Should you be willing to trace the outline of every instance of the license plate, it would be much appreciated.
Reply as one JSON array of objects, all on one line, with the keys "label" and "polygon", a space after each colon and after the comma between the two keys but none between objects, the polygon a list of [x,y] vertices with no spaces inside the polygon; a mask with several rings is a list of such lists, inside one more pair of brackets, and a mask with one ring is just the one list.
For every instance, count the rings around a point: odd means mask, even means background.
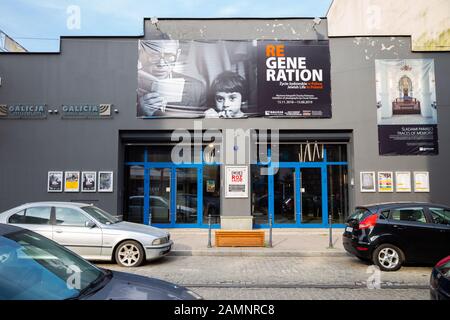
[{"label": "license plate", "polygon": [[345,231],[348,232],[352,232],[353,230],[353,228],[351,227],[346,227]]}]

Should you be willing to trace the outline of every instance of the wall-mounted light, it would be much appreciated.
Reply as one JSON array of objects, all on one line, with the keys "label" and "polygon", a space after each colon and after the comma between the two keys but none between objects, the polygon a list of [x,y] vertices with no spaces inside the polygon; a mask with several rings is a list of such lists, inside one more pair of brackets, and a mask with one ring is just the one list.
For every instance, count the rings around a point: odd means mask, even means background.
[{"label": "wall-mounted light", "polygon": [[119,111],[118,109],[114,109],[114,111],[116,114],[120,112]]}]

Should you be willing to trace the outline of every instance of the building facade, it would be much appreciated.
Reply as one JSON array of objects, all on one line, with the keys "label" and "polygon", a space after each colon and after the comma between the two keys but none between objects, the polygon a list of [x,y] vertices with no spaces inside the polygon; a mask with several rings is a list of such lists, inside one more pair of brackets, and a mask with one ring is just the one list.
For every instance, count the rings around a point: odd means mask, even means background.
[{"label": "building facade", "polygon": [[[273,19],[145,19],[144,35],[135,37],[62,37],[59,53],[0,54],[0,75],[3,80],[0,90],[0,211],[33,200],[90,202],[129,221],[165,227],[208,227],[208,216],[215,227],[234,228],[266,228],[270,220],[275,228],[327,227],[330,216],[334,224],[342,225],[355,206],[368,203],[392,201],[430,201],[450,205],[446,188],[450,173],[450,95],[447,85],[449,79],[450,57],[448,52],[411,52],[411,37],[394,35],[361,37],[337,35],[329,38],[326,18],[285,18]],[[259,85],[248,89],[248,117],[218,117],[224,109],[216,109],[213,117],[185,115],[183,109],[178,116],[166,116],[166,104],[155,112],[145,113],[152,98],[144,90],[146,78],[140,72],[153,60],[142,51],[162,43],[178,45],[172,57],[167,51],[157,58],[158,63],[183,58],[186,68],[176,70],[176,74],[189,74],[183,79],[184,88],[191,87],[199,98],[191,98],[190,106],[196,110],[202,98],[201,87],[211,88],[221,72],[232,71]],[[262,98],[269,91],[278,89],[260,83],[267,62],[259,63],[259,54],[270,56],[268,45],[294,46],[300,43],[310,59],[322,66],[325,95],[312,99],[323,103],[317,110],[312,107],[302,114],[283,113],[278,116],[257,111],[271,102]],[[158,83],[158,89],[175,102],[181,76],[171,76],[168,81],[150,80]],[[243,57],[246,49],[257,48],[256,69],[251,69],[252,59]],[[193,64],[202,69],[200,82],[189,68]],[[324,58],[309,49],[318,47],[325,52]],[[282,77],[273,79],[278,87],[286,79]],[[204,103],[208,107],[198,109],[206,114],[213,104]],[[233,56],[222,53],[232,48]],[[300,80],[310,83],[314,78]]]}]

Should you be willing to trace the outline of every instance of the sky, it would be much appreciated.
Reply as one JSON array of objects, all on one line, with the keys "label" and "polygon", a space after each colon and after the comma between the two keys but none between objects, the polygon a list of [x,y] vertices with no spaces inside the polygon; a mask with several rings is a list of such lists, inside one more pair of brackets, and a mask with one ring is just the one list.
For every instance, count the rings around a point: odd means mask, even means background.
[{"label": "sky", "polygon": [[261,0],[257,1],[243,0],[218,1],[212,0],[85,0],[0,0],[0,29],[14,39],[31,52],[50,52],[59,50],[59,37],[63,35],[94,35],[98,36],[113,35],[141,35],[143,31],[143,17],[172,18],[253,17],[325,17],[332,0]]}]

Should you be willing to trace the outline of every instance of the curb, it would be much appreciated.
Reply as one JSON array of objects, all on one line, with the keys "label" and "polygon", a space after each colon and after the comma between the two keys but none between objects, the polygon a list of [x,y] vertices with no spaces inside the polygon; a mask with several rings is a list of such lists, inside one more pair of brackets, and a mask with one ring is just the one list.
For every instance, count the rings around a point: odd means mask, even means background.
[{"label": "curb", "polygon": [[265,250],[213,250],[172,250],[167,256],[220,256],[224,257],[237,256],[241,257],[245,256],[250,257],[346,257],[349,255],[344,251],[289,251],[273,250],[269,249]]}]

